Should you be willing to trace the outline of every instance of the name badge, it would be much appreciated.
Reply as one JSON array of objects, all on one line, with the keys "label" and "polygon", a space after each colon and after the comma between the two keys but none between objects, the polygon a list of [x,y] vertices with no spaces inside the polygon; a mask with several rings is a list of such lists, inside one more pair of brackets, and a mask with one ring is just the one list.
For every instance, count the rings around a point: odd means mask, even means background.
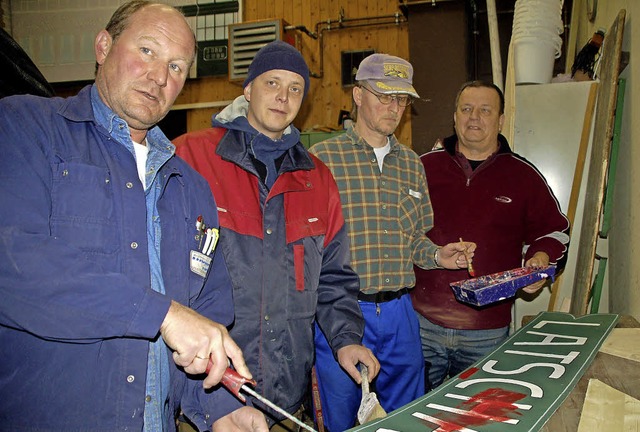
[{"label": "name badge", "polygon": [[212,258],[200,252],[191,249],[190,258],[190,270],[194,273],[202,277],[206,277],[209,268],[212,260]]},{"label": "name badge", "polygon": [[415,198],[420,199],[422,198],[422,193],[418,191],[415,191],[411,189],[409,189],[409,195]]}]

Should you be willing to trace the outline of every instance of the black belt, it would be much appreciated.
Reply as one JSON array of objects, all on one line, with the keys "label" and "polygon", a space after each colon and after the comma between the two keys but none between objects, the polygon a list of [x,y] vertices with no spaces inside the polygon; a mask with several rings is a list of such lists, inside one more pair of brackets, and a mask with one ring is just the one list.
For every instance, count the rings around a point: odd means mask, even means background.
[{"label": "black belt", "polygon": [[381,291],[376,293],[370,294],[366,294],[361,291],[358,295],[358,300],[375,303],[382,303],[397,299],[398,299],[409,292],[407,288],[403,288],[396,291]]}]

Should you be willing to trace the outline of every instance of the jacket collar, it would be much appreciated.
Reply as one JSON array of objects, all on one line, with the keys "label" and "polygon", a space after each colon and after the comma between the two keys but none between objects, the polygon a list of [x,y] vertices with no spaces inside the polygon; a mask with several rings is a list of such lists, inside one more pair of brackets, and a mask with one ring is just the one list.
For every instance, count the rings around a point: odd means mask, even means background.
[{"label": "jacket collar", "polygon": [[[245,140],[245,135],[242,131],[234,129],[228,129],[227,132],[220,141],[217,148],[216,153],[224,159],[234,163],[251,172],[256,172]],[[300,170],[312,170],[315,166],[308,152],[300,142],[285,152],[285,155],[280,168],[281,172]]]},{"label": "jacket collar", "polygon": [[67,98],[61,106],[58,111],[60,115],[69,120],[77,122],[95,121],[91,104],[91,99],[90,94],[92,85],[88,85],[81,89],[77,96]]},{"label": "jacket collar", "polygon": [[[369,148],[372,150],[374,149],[367,143],[365,139],[361,137],[353,127],[353,124],[347,127],[346,135],[351,139],[352,145],[364,148]],[[390,147],[390,153],[397,153],[401,145],[397,139],[394,134],[388,136]]]},{"label": "jacket collar", "polygon": [[[99,99],[99,103],[104,107],[106,115],[102,115],[102,122],[97,118],[92,105],[92,99],[91,92],[97,92],[94,84],[85,86],[76,96],[67,98],[58,110],[58,114],[67,119],[74,122],[93,122],[97,128],[103,131],[105,135],[111,135],[110,130],[117,121],[123,121],[114,113]],[[175,147],[171,142],[156,125],[148,131],[147,140],[154,145],[161,146],[164,150],[175,154]],[[175,157],[169,157],[167,162],[163,166],[175,173],[180,174],[180,164],[175,164]],[[108,123],[104,124],[105,120]]]},{"label": "jacket collar", "polygon": [[[455,157],[456,153],[456,145],[458,141],[458,138],[456,134],[454,134],[443,139],[443,147],[450,155]],[[513,153],[506,138],[502,134],[498,134],[498,140],[499,146],[498,151],[494,154],[508,154]]]}]

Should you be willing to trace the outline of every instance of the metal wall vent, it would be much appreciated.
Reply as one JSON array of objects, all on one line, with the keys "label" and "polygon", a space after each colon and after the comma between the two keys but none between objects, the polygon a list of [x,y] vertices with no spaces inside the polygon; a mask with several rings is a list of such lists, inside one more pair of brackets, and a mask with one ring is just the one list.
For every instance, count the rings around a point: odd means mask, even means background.
[{"label": "metal wall vent", "polygon": [[286,24],[281,20],[266,20],[241,23],[229,25],[229,59],[228,64],[230,81],[244,80],[248,74],[248,68],[258,50],[267,44],[275,40],[284,40],[290,42],[284,38],[284,31]]}]

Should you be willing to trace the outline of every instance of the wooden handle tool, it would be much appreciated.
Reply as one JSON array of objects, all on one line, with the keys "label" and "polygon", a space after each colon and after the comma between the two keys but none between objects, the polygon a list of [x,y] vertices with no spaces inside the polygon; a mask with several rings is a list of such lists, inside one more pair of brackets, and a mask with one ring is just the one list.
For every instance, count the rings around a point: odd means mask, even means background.
[{"label": "wooden handle tool", "polygon": [[[468,267],[467,267],[469,275],[472,277],[475,277],[475,272],[465,246],[465,251],[464,249],[463,253],[467,261]],[[459,239],[461,243],[464,243],[463,239],[460,237]]]},{"label": "wooden handle tool", "polygon": [[361,385],[362,387],[362,399],[357,415],[358,421],[361,425],[373,420],[376,419],[385,417],[387,414],[378,401],[376,393],[370,391],[369,387],[368,368],[363,363],[360,370],[362,381]]}]

